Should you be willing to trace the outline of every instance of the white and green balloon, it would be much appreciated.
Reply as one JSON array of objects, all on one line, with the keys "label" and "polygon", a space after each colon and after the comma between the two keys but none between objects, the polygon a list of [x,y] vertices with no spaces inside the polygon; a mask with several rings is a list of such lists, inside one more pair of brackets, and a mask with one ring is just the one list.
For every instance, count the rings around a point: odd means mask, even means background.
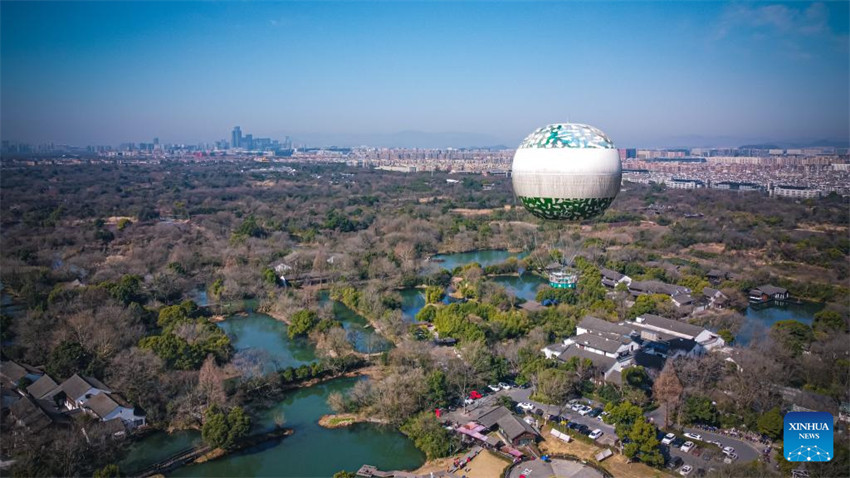
[{"label": "white and green balloon", "polygon": [[611,140],[599,129],[584,124],[564,123],[547,125],[534,131],[521,143],[514,156],[512,167],[512,181],[515,194],[529,212],[540,218],[558,220],[582,220],[601,214],[610,206],[620,189],[622,169],[618,151]]}]

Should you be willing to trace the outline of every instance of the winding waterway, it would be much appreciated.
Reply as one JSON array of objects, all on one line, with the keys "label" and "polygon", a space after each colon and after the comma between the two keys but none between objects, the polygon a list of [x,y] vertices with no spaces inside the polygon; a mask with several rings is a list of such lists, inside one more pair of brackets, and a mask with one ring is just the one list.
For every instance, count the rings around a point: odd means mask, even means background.
[{"label": "winding waterway", "polygon": [[253,359],[262,361],[264,373],[289,367],[295,367],[315,361],[316,357],[313,345],[305,338],[289,339],[287,333],[288,328],[286,324],[264,314],[250,312],[246,314],[237,314],[217,324],[227,334],[238,354],[250,354],[254,355]]},{"label": "winding waterway", "polygon": [[323,415],[331,412],[326,402],[329,394],[334,391],[343,392],[350,388],[358,379],[340,379],[292,391],[276,406],[261,413],[254,427],[255,432],[271,429],[282,416],[286,426],[295,430],[294,434],[279,442],[268,444],[204,464],[185,467],[177,470],[170,476],[205,476],[222,477],[245,476],[261,477],[266,476],[291,477],[328,477],[341,470],[356,471],[362,464],[373,464],[384,470],[397,469],[413,469],[422,465],[426,458],[403,434],[391,428],[372,424],[358,424],[348,428],[328,429],[318,426],[318,419]]},{"label": "winding waterway", "polygon": [[529,254],[527,252],[513,253],[506,250],[481,250],[461,253],[443,254],[439,254],[432,256],[430,262],[437,264],[441,267],[450,271],[457,267],[476,262],[483,267],[498,264],[504,262],[510,257],[522,258]]}]

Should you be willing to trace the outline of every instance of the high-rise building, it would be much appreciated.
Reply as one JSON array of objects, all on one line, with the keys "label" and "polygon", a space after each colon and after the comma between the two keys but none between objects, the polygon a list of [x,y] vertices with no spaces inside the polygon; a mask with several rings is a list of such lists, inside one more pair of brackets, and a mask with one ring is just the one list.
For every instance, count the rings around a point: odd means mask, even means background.
[{"label": "high-rise building", "polygon": [[233,130],[232,135],[231,148],[240,148],[242,145],[242,134],[240,126],[235,126]]},{"label": "high-rise building", "polygon": [[254,149],[253,140],[253,134],[247,134],[243,139],[243,141],[239,145],[245,149],[252,150]]}]

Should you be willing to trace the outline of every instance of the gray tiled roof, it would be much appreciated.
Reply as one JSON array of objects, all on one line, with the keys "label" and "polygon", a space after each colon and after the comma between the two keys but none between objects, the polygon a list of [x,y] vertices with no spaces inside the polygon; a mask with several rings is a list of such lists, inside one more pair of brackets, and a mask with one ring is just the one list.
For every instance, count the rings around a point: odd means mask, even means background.
[{"label": "gray tiled roof", "polygon": [[537,436],[537,432],[529,424],[513,415],[514,414],[509,414],[502,417],[498,422],[499,427],[505,434],[510,441],[512,441],[524,433],[530,433]]},{"label": "gray tiled roof", "polygon": [[585,316],[577,325],[586,329],[592,333],[603,336],[610,339],[618,339],[629,336],[633,329],[629,326],[618,323],[614,323],[591,316]]},{"label": "gray tiled roof", "polygon": [[54,396],[60,392],[65,392],[66,396],[74,400],[81,398],[90,388],[97,388],[109,392],[111,390],[99,381],[90,377],[82,377],[76,374],[73,375],[73,376],[63,382],[55,389],[49,393],[49,396]]},{"label": "gray tiled roof", "polygon": [[474,420],[486,428],[490,428],[493,426],[503,417],[512,413],[505,406],[495,406],[481,411]]},{"label": "gray tiled roof", "polygon": [[605,372],[616,362],[616,358],[609,357],[599,354],[580,349],[574,345],[570,345],[566,351],[559,355],[559,359],[566,361],[573,357],[577,357],[580,359],[589,359],[598,370]]},{"label": "gray tiled roof", "polygon": [[577,344],[609,353],[615,353],[622,345],[621,341],[610,340],[594,334],[582,334],[571,339]]},{"label": "gray tiled roof", "polygon": [[652,314],[644,314],[639,317],[639,319],[643,319],[643,323],[636,321],[635,325],[639,327],[644,324],[679,333],[688,335],[695,337],[704,331],[704,328],[680,321],[669,319]]},{"label": "gray tiled roof", "polygon": [[104,393],[99,393],[90,399],[85,403],[85,407],[93,411],[96,415],[102,419],[106,417],[110,413],[120,406],[119,404],[108,395]]},{"label": "gray tiled roof", "polygon": [[27,392],[34,397],[38,399],[44,398],[46,396],[57,387],[57,383],[52,378],[45,374],[28,387],[27,388]]}]

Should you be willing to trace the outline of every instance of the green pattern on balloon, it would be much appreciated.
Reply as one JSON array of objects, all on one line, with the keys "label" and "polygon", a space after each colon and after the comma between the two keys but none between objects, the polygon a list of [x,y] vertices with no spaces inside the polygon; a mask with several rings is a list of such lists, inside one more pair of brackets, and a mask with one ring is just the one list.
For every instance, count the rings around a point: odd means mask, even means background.
[{"label": "green pattern on balloon", "polygon": [[579,220],[586,219],[600,214],[611,205],[614,198],[552,198],[524,197],[520,196],[519,198],[526,209],[536,216],[543,219],[574,220]]}]

